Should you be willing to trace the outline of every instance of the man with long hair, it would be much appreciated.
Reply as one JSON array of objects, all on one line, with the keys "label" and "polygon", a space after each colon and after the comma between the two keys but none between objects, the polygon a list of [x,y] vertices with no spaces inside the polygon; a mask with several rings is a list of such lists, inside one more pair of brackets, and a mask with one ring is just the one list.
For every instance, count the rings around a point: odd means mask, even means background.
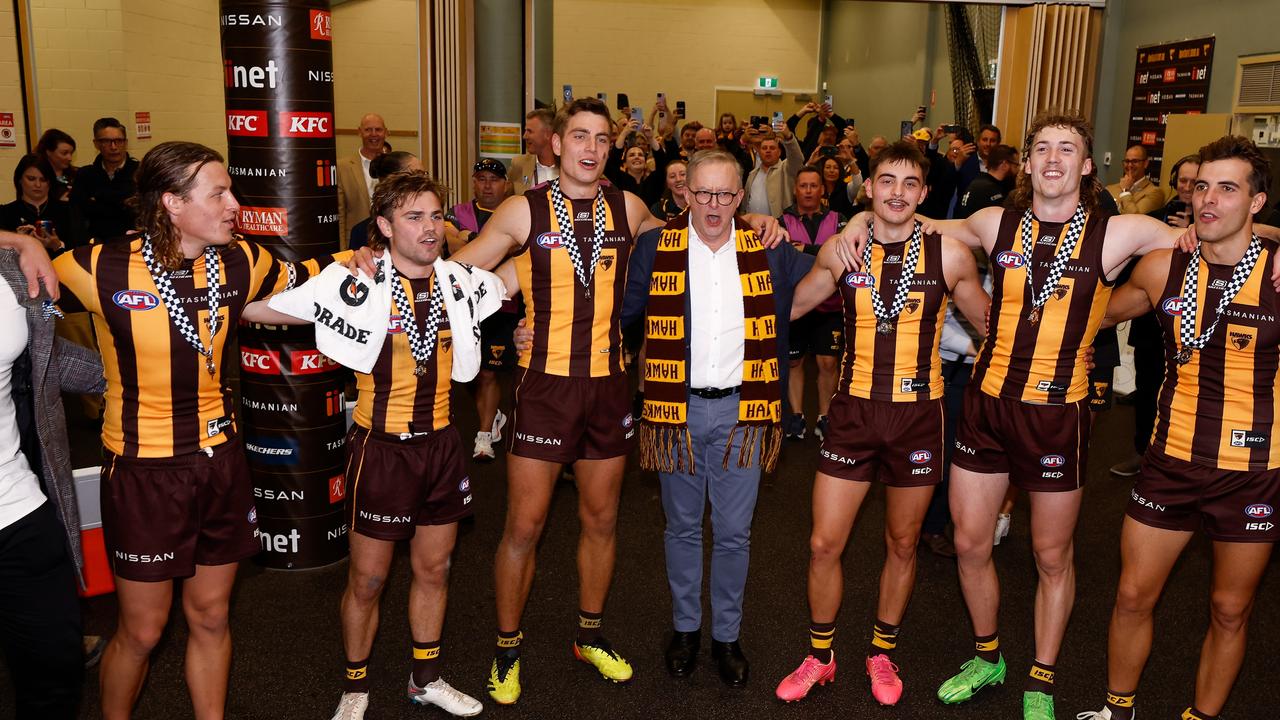
[{"label": "man with long hair", "polygon": [[139,166],[135,201],[141,232],[126,241],[79,247],[55,260],[65,308],[91,313],[104,361],[107,385],[103,430],[102,515],[108,555],[112,562],[119,605],[118,629],[104,653],[100,672],[102,715],[110,720],[128,718],[147,673],[150,654],[167,626],[176,579],[183,579],[182,606],[187,623],[186,678],[198,720],[223,717],[231,655],[228,606],[239,561],[258,553],[257,517],[242,443],[237,433],[232,394],[223,380],[244,306],[284,289],[318,267],[315,262],[289,266],[234,233],[239,209],[222,156],[210,148],[190,142],[166,142],[149,151]]}]

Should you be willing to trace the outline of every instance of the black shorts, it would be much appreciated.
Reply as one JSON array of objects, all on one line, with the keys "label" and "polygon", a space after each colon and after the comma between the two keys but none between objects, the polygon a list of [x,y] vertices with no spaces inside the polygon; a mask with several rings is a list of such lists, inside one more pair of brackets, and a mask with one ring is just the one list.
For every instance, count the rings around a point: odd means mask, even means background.
[{"label": "black shorts", "polygon": [[460,437],[453,424],[432,433],[401,438],[397,435],[371,431],[355,424],[348,434],[346,447],[348,458],[346,474],[349,491],[349,511],[352,530],[371,538],[392,541],[413,538],[418,526],[451,524],[471,515],[472,494]]},{"label": "black shorts", "polygon": [[627,455],[635,445],[638,422],[632,415],[632,396],[627,375],[621,374],[589,378],[557,376],[521,368],[518,374],[508,445],[509,452],[522,457],[562,463],[571,463],[579,459],[608,459]]},{"label": "black shorts", "polygon": [[1061,492],[1075,490],[1083,486],[1087,467],[1088,449],[1092,418],[1088,398],[1073,403],[1040,405],[995,397],[981,391],[979,385],[970,384],[965,393],[963,415],[958,425],[952,462],[958,467],[977,473],[1007,473],[1012,484],[1021,489],[1034,492]]},{"label": "black shorts", "polygon": [[105,449],[101,481],[101,510],[106,550],[116,575],[127,580],[152,582],[193,576],[197,565],[215,566],[233,563],[256,555],[261,549],[252,485],[241,439],[237,436],[212,449],[212,456],[202,452],[167,458],[141,458],[118,456]]},{"label": "black shorts", "polygon": [[838,392],[830,402],[828,431],[823,440],[817,471],[845,480],[868,482],[878,479],[889,487],[911,487],[935,485],[942,480],[944,449],[944,408],[942,399],[913,402],[893,402],[865,399]]},{"label": "black shorts", "polygon": [[830,356],[840,356],[844,350],[843,340],[844,320],[842,312],[824,312],[815,310],[791,322],[789,333],[789,358],[794,361],[808,354]]},{"label": "black shorts", "polygon": [[1277,542],[1280,538],[1280,519],[1274,513],[1280,502],[1280,470],[1252,471],[1221,470],[1173,458],[1151,447],[1145,455],[1141,472],[1132,491],[1126,514],[1144,525],[1175,531],[1193,531],[1201,527],[1212,540],[1230,542]]},{"label": "black shorts", "polygon": [[482,369],[493,371],[508,370],[516,366],[517,355],[513,338],[520,316],[513,313],[498,311],[482,321],[480,325],[481,331]]}]

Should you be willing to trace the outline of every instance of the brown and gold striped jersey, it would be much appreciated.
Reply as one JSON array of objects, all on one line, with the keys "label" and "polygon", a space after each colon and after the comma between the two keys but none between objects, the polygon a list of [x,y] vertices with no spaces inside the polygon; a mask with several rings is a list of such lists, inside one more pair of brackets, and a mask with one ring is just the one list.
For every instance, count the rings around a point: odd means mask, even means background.
[{"label": "brown and gold striped jersey", "polygon": [[944,394],[938,350],[946,309],[948,292],[942,265],[941,235],[924,235],[912,285],[892,333],[879,334],[870,293],[878,292],[887,310],[891,305],[900,275],[907,242],[871,245],[871,265],[867,272],[847,272],[838,288],[843,300],[845,348],[838,389],[852,396],[881,401],[903,402],[936,399]]},{"label": "brown and gold striped jersey", "polygon": [[593,218],[594,199],[568,200],[574,221],[574,234],[584,262],[590,262],[594,222],[604,223],[605,234],[589,295],[577,277],[565,244],[569,238],[562,233],[552,207],[550,185],[525,192],[530,208],[530,235],[515,259],[520,288],[526,307],[526,324],[533,330],[532,348],[519,359],[522,367],[552,375],[578,377],[600,377],[624,372],[619,318],[625,286],[627,264],[633,240],[626,214],[624,192],[612,186],[603,186],[606,210],[603,218]]},{"label": "brown and gold striped jersey", "polygon": [[[385,433],[421,433],[442,429],[450,423],[450,396],[452,361],[452,335],[446,311],[441,313],[435,348],[424,375],[415,375],[416,364],[404,326],[405,319],[399,315],[393,304],[386,339],[371,373],[355,373],[358,395],[353,417],[354,422],[364,428]],[[438,292],[434,276],[427,279],[399,278],[412,302],[414,315],[421,335],[428,319],[431,293]]]},{"label": "brown and gold striped jersey", "polygon": [[[1166,354],[1166,377],[1159,396],[1157,423],[1152,438],[1153,447],[1176,459],[1225,470],[1262,471],[1280,467],[1280,444],[1275,442],[1280,429],[1280,399],[1275,390],[1280,378],[1280,304],[1269,277],[1278,245],[1264,239],[1264,250],[1241,290],[1223,312],[1222,319],[1204,348],[1194,353],[1185,365],[1176,362],[1183,308],[1183,281],[1191,255],[1176,249],[1172,254],[1169,276],[1155,313],[1164,331]],[[1210,264],[1202,259],[1198,276],[1196,336],[1212,323],[1219,300],[1232,274],[1232,266]]]},{"label": "brown and gold striped jersey", "polygon": [[1034,305],[1027,276],[1029,269],[1038,294],[1049,273],[1049,266],[1065,235],[1066,223],[1032,222],[1034,248],[1031,259],[1023,256],[1019,232],[1020,212],[1005,210],[990,258],[993,286],[987,338],[976,360],[973,380],[983,392],[996,397],[1037,404],[1064,404],[1086,398],[1089,387],[1085,357],[1102,322],[1113,285],[1107,278],[1101,261],[1108,217],[1100,213],[1089,213],[1080,239],[1048,301],[1042,306],[1038,323],[1027,319]]},{"label": "brown and gold striped jersey", "polygon": [[[102,438],[105,448],[118,455],[133,457],[172,457],[223,444],[236,433],[232,393],[223,381],[227,363],[237,359],[224,351],[234,346],[238,322],[245,305],[286,289],[290,281],[290,264],[276,259],[264,247],[243,239],[220,250],[219,332],[213,339],[215,374],[207,373],[204,360],[174,326],[141,254],[141,238],[80,247],[53,261],[63,288],[62,308],[73,312],[82,308],[92,314],[107,381]],[[206,269],[203,254],[170,273],[174,290],[206,347],[209,341]],[[294,282],[301,282],[320,267],[317,260],[293,265]]]}]

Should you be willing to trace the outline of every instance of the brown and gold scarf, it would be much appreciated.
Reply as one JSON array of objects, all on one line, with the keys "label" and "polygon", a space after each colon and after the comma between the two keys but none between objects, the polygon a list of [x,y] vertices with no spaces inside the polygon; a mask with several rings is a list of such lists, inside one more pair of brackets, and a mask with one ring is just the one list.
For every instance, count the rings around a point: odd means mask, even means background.
[{"label": "brown and gold scarf", "polygon": [[[640,437],[642,467],[663,472],[695,472],[687,421],[688,398],[687,385],[689,358],[686,351],[689,229],[687,212],[671,220],[661,234],[653,266],[646,322],[645,396]],[[736,463],[740,467],[749,466],[755,459],[764,471],[771,471],[776,463],[782,441],[780,389],[776,331],[777,325],[771,276],[763,243],[741,218],[736,218],[734,239],[743,293],[745,346],[738,423],[729,437],[722,466],[727,468],[738,431],[745,433]]]}]

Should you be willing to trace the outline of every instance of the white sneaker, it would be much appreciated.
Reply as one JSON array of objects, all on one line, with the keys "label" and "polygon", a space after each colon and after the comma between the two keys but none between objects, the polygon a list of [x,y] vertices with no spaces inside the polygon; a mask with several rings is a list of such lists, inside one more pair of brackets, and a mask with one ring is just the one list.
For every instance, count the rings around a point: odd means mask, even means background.
[{"label": "white sneaker", "polygon": [[999,513],[995,528],[993,545],[998,546],[1004,538],[1008,536],[1011,525],[1011,514]]},{"label": "white sneaker", "polygon": [[502,410],[497,410],[490,433],[492,442],[499,442],[502,438],[501,430],[507,424],[507,416],[500,411]]},{"label": "white sneaker", "polygon": [[368,706],[368,693],[351,693],[347,692],[342,695],[340,702],[331,720],[363,720]]},{"label": "white sneaker", "polygon": [[[1110,709],[1106,707],[1099,711],[1091,711],[1079,713],[1076,715],[1077,720],[1112,720],[1112,715]],[[1134,716],[1136,719],[1136,712]]]},{"label": "white sneaker", "polygon": [[473,459],[479,461],[492,461],[495,457],[491,433],[482,431],[477,433],[473,451]]},{"label": "white sneaker", "polygon": [[482,704],[475,699],[457,690],[450,685],[441,677],[421,688],[416,687],[411,673],[408,683],[408,696],[411,702],[422,705],[434,705],[455,716],[462,717],[469,717],[479,714],[483,709]]}]

